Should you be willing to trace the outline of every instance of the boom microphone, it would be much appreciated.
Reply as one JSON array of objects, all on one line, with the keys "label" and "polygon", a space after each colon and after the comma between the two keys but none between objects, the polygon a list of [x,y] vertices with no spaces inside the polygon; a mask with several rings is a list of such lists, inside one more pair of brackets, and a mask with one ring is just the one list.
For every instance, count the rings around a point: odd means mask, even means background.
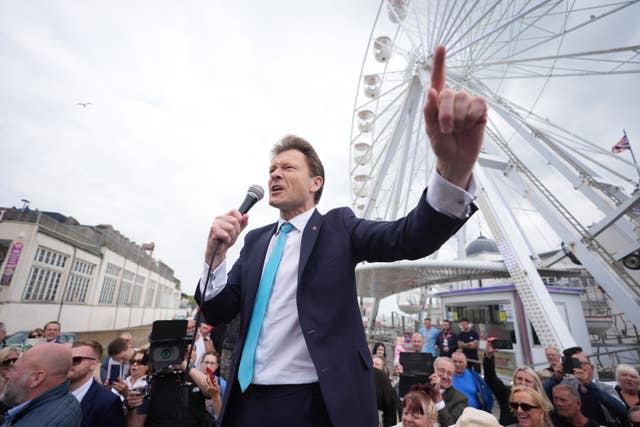
[{"label": "boom microphone", "polygon": [[248,190],[245,198],[243,202],[239,208],[240,213],[244,215],[246,213],[253,207],[253,205],[263,198],[264,194],[264,191],[262,187],[258,185],[251,185]]}]

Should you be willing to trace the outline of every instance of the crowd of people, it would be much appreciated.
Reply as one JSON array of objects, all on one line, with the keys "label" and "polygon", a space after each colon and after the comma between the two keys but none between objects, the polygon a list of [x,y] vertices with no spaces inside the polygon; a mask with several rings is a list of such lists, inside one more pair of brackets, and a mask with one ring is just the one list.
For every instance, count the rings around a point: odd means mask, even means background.
[{"label": "crowd of people", "polygon": [[[63,344],[59,338],[61,326],[58,322],[50,322],[41,329],[35,329],[20,345],[7,345],[2,335],[0,345],[0,426],[92,427],[180,426],[206,427],[214,425],[222,406],[222,397],[226,388],[226,380],[220,376],[219,355],[210,343],[212,328],[202,322],[196,333],[194,319],[189,319],[187,333],[194,345],[187,344],[184,361],[161,372],[155,372],[150,357],[149,343],[136,343],[140,346],[135,348],[132,333],[124,332],[108,343],[105,354],[102,344],[94,340],[80,340]],[[188,398],[182,399],[184,389],[189,392]]]},{"label": "crowd of people", "polygon": [[[525,365],[516,369],[509,383],[505,383],[496,373],[495,354],[491,339],[486,341],[481,360],[469,358],[463,349],[478,350],[480,339],[466,318],[460,321],[460,333],[453,332],[450,322],[444,322],[440,331],[426,318],[422,329],[407,338],[401,338],[394,350],[393,369],[389,369],[386,346],[379,342],[372,346],[373,377],[381,426],[429,427],[434,426],[611,427],[640,426],[640,377],[636,368],[627,364],[619,364],[615,371],[616,386],[610,386],[596,379],[594,366],[581,348],[574,348],[571,354],[573,369],[568,373],[560,351],[552,346],[544,350],[549,365],[537,371]],[[89,340],[59,343],[60,323],[52,322],[34,331],[28,345],[8,346],[1,339],[0,360],[0,405],[2,426],[123,426],[132,427],[174,425],[213,426],[222,408],[227,381],[220,373],[220,356],[211,343],[212,327],[202,323],[196,332],[193,318],[187,325],[193,335],[194,349],[186,348],[185,357],[191,357],[190,370],[186,360],[176,368],[184,370],[189,403],[181,409],[176,396],[181,393],[170,382],[154,379],[147,342],[136,349],[130,332],[124,332],[108,343],[106,355],[100,342]],[[425,382],[413,385],[404,396],[399,396],[399,382],[404,374],[400,353],[427,353],[429,359],[433,358],[433,371]],[[164,396],[150,399],[153,389]],[[482,366],[480,375],[472,363]]]},{"label": "crowd of people", "polygon": [[[394,348],[393,370],[389,369],[386,346],[379,341],[372,346],[372,357],[381,426],[429,427],[434,426],[583,427],[605,426],[610,427],[640,426],[640,376],[635,367],[620,363],[615,370],[616,387],[597,380],[594,366],[579,346],[563,352],[569,360],[563,362],[563,357],[558,349],[551,347],[545,348],[545,355],[549,365],[538,371],[528,366],[520,366],[513,373],[511,381],[507,384],[496,374],[495,355],[498,350],[493,347],[491,338],[487,339],[481,361],[478,357],[480,338],[466,318],[459,321],[460,333],[453,332],[450,321],[443,321],[440,329],[433,326],[430,319],[426,318],[418,333],[399,337]],[[408,393],[400,395],[400,383],[404,380],[405,370],[401,363],[401,353],[426,353],[425,370],[433,357],[433,371],[423,383],[413,385]]]}]

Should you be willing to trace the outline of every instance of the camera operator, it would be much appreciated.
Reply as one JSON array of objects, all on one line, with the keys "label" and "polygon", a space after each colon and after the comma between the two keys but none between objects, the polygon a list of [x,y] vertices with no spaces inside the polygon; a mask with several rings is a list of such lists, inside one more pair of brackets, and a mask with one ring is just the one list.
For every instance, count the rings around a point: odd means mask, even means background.
[{"label": "camera operator", "polygon": [[173,427],[177,426],[192,427],[209,427],[214,425],[205,405],[205,400],[214,396],[216,388],[206,374],[199,370],[191,367],[185,372],[187,365],[186,360],[179,365],[154,373],[146,393],[134,388],[127,393],[126,405],[129,410],[127,416],[127,427]]}]

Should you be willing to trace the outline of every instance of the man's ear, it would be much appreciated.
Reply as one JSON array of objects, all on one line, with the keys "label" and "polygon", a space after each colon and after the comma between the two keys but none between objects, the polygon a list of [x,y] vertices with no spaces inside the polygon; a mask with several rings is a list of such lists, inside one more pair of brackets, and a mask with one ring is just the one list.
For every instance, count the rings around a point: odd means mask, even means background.
[{"label": "man's ear", "polygon": [[316,192],[322,188],[324,181],[322,177],[320,176],[315,176],[311,178],[312,182],[311,191],[315,193]]},{"label": "man's ear", "polygon": [[43,370],[36,370],[32,375],[32,379],[31,377],[28,386],[31,388],[35,388],[39,386],[45,379],[47,375],[47,372]]}]

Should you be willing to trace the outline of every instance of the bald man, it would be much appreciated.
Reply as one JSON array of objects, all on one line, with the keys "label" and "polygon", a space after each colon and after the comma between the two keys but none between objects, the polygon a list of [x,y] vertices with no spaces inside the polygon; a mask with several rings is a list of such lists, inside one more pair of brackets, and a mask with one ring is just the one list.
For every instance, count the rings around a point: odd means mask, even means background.
[{"label": "bald man", "polygon": [[10,367],[7,373],[7,380],[0,393],[0,400],[13,407],[6,413],[4,425],[21,427],[32,426],[63,427],[80,427],[82,418],[80,406],[78,402],[69,391],[70,387],[67,377],[72,364],[72,353],[68,347],[52,343],[45,343],[30,349]]}]

